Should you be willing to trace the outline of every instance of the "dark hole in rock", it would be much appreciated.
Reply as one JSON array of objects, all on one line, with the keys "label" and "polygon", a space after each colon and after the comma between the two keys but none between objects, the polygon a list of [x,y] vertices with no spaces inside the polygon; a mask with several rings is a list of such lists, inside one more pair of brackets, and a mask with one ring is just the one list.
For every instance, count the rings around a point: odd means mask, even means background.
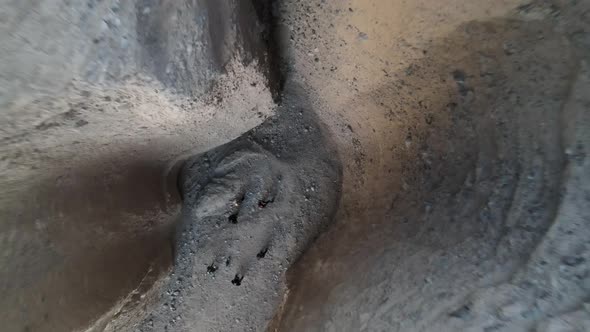
[{"label": "dark hole in rock", "polygon": [[207,272],[209,273],[213,273],[217,271],[218,267],[213,263],[207,267]]},{"label": "dark hole in rock", "polygon": [[257,254],[257,258],[259,259],[264,258],[266,254],[268,251],[268,247],[266,247]]},{"label": "dark hole in rock", "polygon": [[237,286],[240,286],[242,281],[244,277],[243,275],[237,274],[236,274],[234,278],[231,282],[233,284]]},{"label": "dark hole in rock", "polygon": [[258,207],[260,208],[264,208],[269,204],[273,202],[273,200],[262,200],[258,202]]}]

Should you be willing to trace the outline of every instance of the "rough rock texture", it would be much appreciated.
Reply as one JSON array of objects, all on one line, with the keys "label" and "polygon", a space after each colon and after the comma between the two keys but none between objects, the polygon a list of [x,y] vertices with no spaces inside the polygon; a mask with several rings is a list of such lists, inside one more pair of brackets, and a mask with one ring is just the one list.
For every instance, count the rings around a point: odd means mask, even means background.
[{"label": "rough rock texture", "polygon": [[590,62],[590,0],[509,0],[487,1],[436,0],[264,1],[47,1],[2,3],[0,67],[0,184],[2,188],[0,199],[0,320],[7,331],[423,331],[587,331],[590,327],[590,209],[589,120]]},{"label": "rough rock texture", "polygon": [[289,86],[277,114],[236,140],[189,159],[181,167],[179,179],[183,201],[182,221],[177,231],[174,269],[156,302],[162,304],[154,310],[147,310],[149,315],[140,327],[140,331],[259,331],[271,318],[275,308],[280,304],[285,288],[285,271],[319,233],[333,219],[339,196],[341,181],[341,168],[334,148],[304,97],[302,89]]},{"label": "rough rock texture", "polygon": [[286,1],[283,8],[285,33],[292,41],[294,68],[329,106],[320,116],[338,135],[344,165],[343,196],[333,228],[319,238],[290,273],[289,295],[269,330],[295,331],[586,331],[590,320],[588,246],[589,225],[588,108],[588,19],[589,1],[478,2],[444,1],[397,2],[385,1],[334,3],[318,1],[304,4]]},{"label": "rough rock texture", "polygon": [[275,109],[264,72],[258,68],[265,63],[262,41],[250,37],[259,27],[253,6],[239,1],[44,1],[3,1],[0,5],[0,29],[2,37],[0,48],[0,185],[0,320],[4,331],[63,331],[84,329],[100,318],[99,327],[124,307],[136,302],[161,274],[169,269],[172,261],[170,238],[174,220],[179,209],[174,178],[168,186],[167,172],[177,159],[196,154],[231,140],[264,121]]}]

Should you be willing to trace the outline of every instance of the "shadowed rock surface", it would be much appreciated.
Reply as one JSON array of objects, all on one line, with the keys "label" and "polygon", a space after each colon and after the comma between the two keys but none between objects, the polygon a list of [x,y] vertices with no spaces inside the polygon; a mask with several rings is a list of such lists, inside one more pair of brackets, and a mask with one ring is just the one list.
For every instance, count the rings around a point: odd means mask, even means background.
[{"label": "shadowed rock surface", "polygon": [[585,331],[590,329],[590,248],[589,104],[590,2],[550,0],[459,1],[288,1],[68,1],[2,2],[0,69],[0,251],[0,320],[7,331],[525,331]]}]

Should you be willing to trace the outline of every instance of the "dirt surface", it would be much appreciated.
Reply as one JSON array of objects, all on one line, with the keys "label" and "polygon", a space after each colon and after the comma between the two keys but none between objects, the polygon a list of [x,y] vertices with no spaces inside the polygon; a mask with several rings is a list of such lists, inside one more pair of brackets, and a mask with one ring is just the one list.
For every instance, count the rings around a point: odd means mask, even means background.
[{"label": "dirt surface", "polygon": [[3,3],[0,84],[1,127],[0,178],[1,320],[6,331],[545,331],[586,331],[590,329],[590,164],[590,109],[590,1],[460,1],[456,0],[384,1],[206,1],[52,1]]},{"label": "dirt surface", "polygon": [[[61,331],[84,330],[100,318],[97,326],[103,326],[124,307],[132,306],[173,265],[171,235],[180,209],[176,181],[166,176],[176,161],[228,142],[264,121],[275,108],[266,79],[259,67],[263,60],[252,54],[234,14],[239,10],[235,3],[227,2],[214,19],[208,15],[206,3],[179,5],[175,2],[121,1],[36,1],[2,3],[2,35],[0,81],[2,113],[0,143],[0,251],[0,320],[5,331]],[[247,28],[257,28],[255,14]],[[215,33],[221,33],[225,38],[222,42]],[[217,25],[231,25],[230,31]],[[190,33],[193,39],[184,38]]]},{"label": "dirt surface", "polygon": [[[339,196],[341,181],[341,167],[332,143],[322,134],[323,130],[300,88],[288,86],[283,102],[276,115],[234,141],[187,160],[178,173],[183,201],[182,221],[177,231],[174,269],[154,301],[159,304],[155,310],[148,307],[148,316],[139,326],[140,331],[258,331],[271,319],[275,308],[279,305],[285,290],[284,277],[286,270],[311,242],[333,219]],[[114,321],[112,331],[123,329]]]},{"label": "dirt surface", "polygon": [[304,4],[286,1],[282,9],[285,34],[291,38],[294,72],[311,85],[326,106],[319,115],[337,135],[344,165],[343,194],[334,227],[321,236],[289,273],[289,293],[269,330],[294,331],[584,331],[589,329],[589,236],[588,97],[588,13],[589,1],[484,2],[436,1],[353,1],[342,3],[315,1]]}]

